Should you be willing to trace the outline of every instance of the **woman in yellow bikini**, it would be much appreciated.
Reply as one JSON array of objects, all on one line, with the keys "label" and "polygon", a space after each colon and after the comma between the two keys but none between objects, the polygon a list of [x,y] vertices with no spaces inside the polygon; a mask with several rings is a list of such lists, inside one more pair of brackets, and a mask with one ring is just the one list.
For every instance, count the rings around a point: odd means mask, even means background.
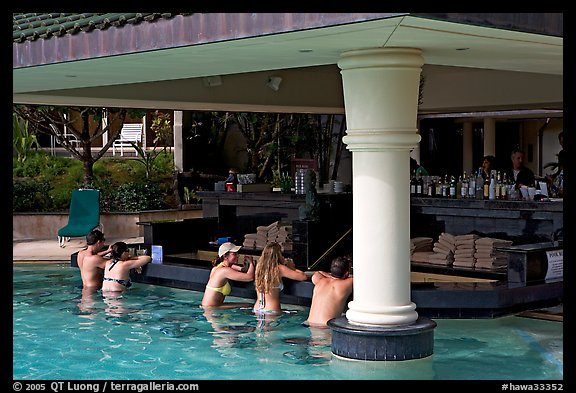
[{"label": "woman in yellow bikini", "polygon": [[212,268],[209,279],[207,283],[202,302],[202,307],[238,307],[242,304],[232,303],[224,305],[224,298],[231,293],[231,288],[229,280],[241,281],[248,282],[254,280],[254,262],[252,256],[246,256],[250,263],[247,271],[242,273],[242,266],[237,265],[238,257],[238,252],[242,246],[237,246],[230,242],[220,245],[218,252],[218,257],[213,262],[214,267]]},{"label": "woman in yellow bikini", "polygon": [[280,292],[283,288],[282,278],[286,278],[299,281],[305,281],[308,277],[302,270],[295,269],[293,261],[283,258],[281,246],[277,243],[273,242],[267,244],[263,250],[255,269],[255,287],[257,296],[255,304],[253,308],[255,313],[260,314],[264,314],[268,313],[275,314],[281,314]]}]

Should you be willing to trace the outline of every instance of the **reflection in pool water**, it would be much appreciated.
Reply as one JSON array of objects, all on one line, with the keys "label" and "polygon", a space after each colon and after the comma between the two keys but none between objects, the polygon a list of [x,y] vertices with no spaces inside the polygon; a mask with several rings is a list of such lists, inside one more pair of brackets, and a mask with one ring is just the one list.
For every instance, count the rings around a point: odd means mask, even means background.
[{"label": "reflection in pool water", "polygon": [[[331,334],[330,329],[312,329],[301,325],[307,319],[308,307],[285,305],[281,316],[255,316],[250,307],[209,310],[199,308],[203,293],[137,283],[126,293],[105,297],[99,292],[82,291],[78,269],[63,265],[15,265],[13,271],[13,379],[88,380],[202,380],[331,379],[466,380],[561,380],[563,376],[563,342],[562,323],[538,320],[512,316],[489,320],[436,320],[434,355],[424,359],[394,362],[369,362],[342,360],[332,355],[330,350]],[[252,302],[250,300],[231,297],[230,301]]]}]

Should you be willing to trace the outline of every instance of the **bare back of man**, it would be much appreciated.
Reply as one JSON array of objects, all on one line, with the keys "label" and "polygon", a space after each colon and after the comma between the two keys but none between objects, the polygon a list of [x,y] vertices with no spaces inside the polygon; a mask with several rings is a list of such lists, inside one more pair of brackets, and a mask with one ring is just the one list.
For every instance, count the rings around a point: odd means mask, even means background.
[{"label": "bare back of man", "polygon": [[329,320],[341,316],[346,308],[348,299],[352,293],[353,283],[353,279],[346,274],[343,278],[335,278],[329,273],[321,271],[316,271],[312,277],[312,281],[314,284],[313,296],[308,318],[305,322],[306,325],[313,327],[326,327]]},{"label": "bare back of man", "polygon": [[83,285],[84,288],[94,288],[99,289],[102,285],[105,265],[107,260],[101,256],[97,254],[91,254],[87,253],[81,259],[78,259],[78,265],[80,269]]}]

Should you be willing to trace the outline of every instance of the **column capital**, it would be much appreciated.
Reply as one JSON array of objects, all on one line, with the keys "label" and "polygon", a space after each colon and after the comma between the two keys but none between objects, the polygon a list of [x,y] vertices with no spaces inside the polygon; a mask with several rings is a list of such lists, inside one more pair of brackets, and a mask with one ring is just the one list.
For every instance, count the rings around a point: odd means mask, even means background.
[{"label": "column capital", "polygon": [[416,48],[378,48],[354,50],[343,53],[338,64],[342,74],[347,126],[347,134],[343,139],[350,151],[408,150],[414,148],[420,141],[417,126],[417,118],[421,68],[424,62],[420,49]]},{"label": "column capital", "polygon": [[386,48],[376,48],[353,50],[342,53],[338,65],[340,69],[344,70],[377,67],[393,67],[397,66],[406,67],[416,67],[419,73],[424,63],[421,49],[417,48],[390,47]]}]

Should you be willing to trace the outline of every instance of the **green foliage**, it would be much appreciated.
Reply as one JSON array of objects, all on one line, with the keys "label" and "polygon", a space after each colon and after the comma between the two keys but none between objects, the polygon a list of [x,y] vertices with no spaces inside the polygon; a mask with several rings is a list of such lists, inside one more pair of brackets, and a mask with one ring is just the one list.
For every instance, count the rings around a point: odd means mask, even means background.
[{"label": "green foliage", "polygon": [[135,149],[137,153],[136,163],[137,161],[144,166],[145,176],[146,179],[149,179],[154,169],[154,162],[158,156],[163,150],[156,150],[156,147],[150,151],[145,150],[134,142],[130,142]]},{"label": "green foliage", "polygon": [[26,179],[13,183],[13,212],[42,212],[49,211],[53,203],[50,196],[49,191],[51,187],[48,182],[29,179]]},{"label": "green foliage", "polygon": [[[83,172],[83,183],[86,188],[93,180],[93,164],[101,158],[110,147],[112,142],[120,136],[120,130],[119,126],[123,124],[127,116],[134,117],[143,117],[147,111],[140,109],[90,107],[66,107],[34,105],[27,105],[13,104],[13,110],[14,116],[23,119],[30,124],[30,128],[36,133],[46,134],[56,138],[57,142],[67,150],[73,157],[82,162]],[[14,139],[15,153],[21,161],[25,159],[23,152],[29,151],[25,144],[31,144],[30,138],[22,138],[20,128],[15,123]],[[95,155],[92,151],[93,141],[105,134],[109,134],[109,142],[103,146]],[[73,135],[75,140],[80,144],[72,143],[66,134],[65,130]],[[102,120],[105,115],[108,120],[107,125],[103,124]]]},{"label": "green foliage", "polygon": [[170,174],[175,171],[174,162],[174,154],[168,151],[165,151],[156,158],[154,163],[156,172],[158,174]]},{"label": "green foliage", "polygon": [[29,129],[29,122],[17,114],[13,112],[13,156],[20,162],[26,161],[29,153],[33,148],[40,148],[36,135]]},{"label": "green foliage", "polygon": [[[104,157],[94,165],[94,179],[87,187],[101,190],[101,212],[132,211],[177,208],[177,203],[173,201],[173,163],[172,154],[161,154],[156,163],[154,176],[146,179],[143,166],[133,159]],[[13,211],[24,212],[61,212],[68,211],[72,189],[83,187],[83,167],[80,161],[67,157],[53,157],[42,151],[32,153],[26,161],[13,160]]]},{"label": "green foliage", "polygon": [[155,136],[153,143],[155,147],[161,144],[164,145],[171,145],[171,141],[173,137],[173,131],[170,114],[166,113],[162,113],[156,110],[152,118],[152,122],[150,128],[154,132]]},{"label": "green foliage", "polygon": [[163,201],[163,194],[159,186],[153,183],[146,183],[132,182],[118,186],[113,199],[115,205],[116,211],[132,211],[155,210],[165,209],[166,207]]},{"label": "green foliage", "polygon": [[[153,142],[153,147],[149,150],[142,147],[133,142],[130,142],[137,154],[136,161],[143,165],[146,179],[150,179],[155,170],[160,170],[159,166],[155,163],[161,153],[164,153],[164,159],[162,163],[162,169],[173,171],[173,155],[168,153],[166,147],[158,149],[159,144],[170,144],[170,141],[173,137],[173,132],[170,115],[162,113],[157,110],[153,115],[151,127],[155,135]],[[169,169],[166,163],[166,158],[170,157],[172,163]]]},{"label": "green foliage", "polygon": [[15,157],[13,157],[13,177],[34,177],[39,175],[45,169],[47,165],[47,161],[46,154],[41,151],[35,153],[37,154],[31,153],[28,157],[28,159],[24,161],[20,161]]},{"label": "green foliage", "polygon": [[187,204],[195,204],[199,203],[201,199],[198,196],[196,191],[192,190],[185,186],[183,189],[183,195],[184,203]]}]

